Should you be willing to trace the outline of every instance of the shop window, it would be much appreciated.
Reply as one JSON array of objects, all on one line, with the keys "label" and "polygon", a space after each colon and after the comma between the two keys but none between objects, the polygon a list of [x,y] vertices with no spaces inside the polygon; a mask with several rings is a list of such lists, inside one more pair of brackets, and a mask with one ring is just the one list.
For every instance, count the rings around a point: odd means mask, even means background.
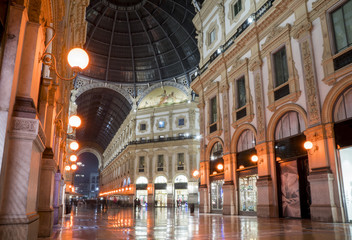
[{"label": "shop window", "polygon": [[237,2],[233,4],[233,17],[236,17],[242,9],[242,0],[238,0]]},{"label": "shop window", "polygon": [[[210,155],[210,175],[216,175],[220,173],[223,173],[224,166],[223,155],[223,148],[220,142],[216,142],[212,148]],[[222,168],[221,166],[222,164]]]},{"label": "shop window", "polygon": [[331,13],[331,18],[334,32],[335,52],[336,53],[337,53],[350,46],[351,46],[352,42],[352,0],[348,1],[338,9]]},{"label": "shop window", "polygon": [[139,159],[139,172],[144,172],[145,168],[145,157],[144,156],[140,156]]},{"label": "shop window", "polygon": [[257,179],[257,175],[258,174],[254,175],[239,177],[240,205],[240,211],[245,213],[246,212],[256,212],[257,210],[257,189],[256,185]]},{"label": "shop window", "polygon": [[158,155],[157,172],[158,171],[163,171],[164,169],[164,155]]},{"label": "shop window", "polygon": [[177,170],[184,170],[184,153],[178,153],[177,168]]}]

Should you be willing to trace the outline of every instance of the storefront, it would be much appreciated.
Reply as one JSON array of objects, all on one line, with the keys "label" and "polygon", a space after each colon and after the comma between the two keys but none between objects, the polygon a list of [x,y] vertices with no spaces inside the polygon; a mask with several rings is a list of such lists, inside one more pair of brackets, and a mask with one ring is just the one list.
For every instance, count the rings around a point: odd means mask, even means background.
[{"label": "storefront", "polygon": [[175,195],[175,206],[184,206],[187,204],[188,204],[188,181],[187,177],[183,175],[180,175],[175,178],[174,188],[175,190],[174,197]]},{"label": "storefront", "polygon": [[143,177],[139,177],[136,182],[136,198],[140,200],[141,206],[146,206],[148,203],[148,192],[147,188],[148,186],[148,182],[147,178]]},{"label": "storefront", "polygon": [[252,131],[247,129],[241,133],[237,143],[237,152],[236,156],[237,168],[237,180],[239,192],[239,197],[238,195],[239,203],[239,215],[256,215],[257,209],[257,189],[256,184],[258,176],[257,163],[257,158],[253,162],[252,157],[257,155],[255,147],[256,143],[254,134]]},{"label": "storefront", "polygon": [[211,208],[212,212],[222,211],[223,209],[223,187],[224,181],[223,179],[221,180],[215,180],[211,182]]},{"label": "storefront", "polygon": [[158,176],[155,180],[154,188],[155,190],[154,196],[155,206],[160,207],[166,207],[167,205],[167,179],[163,176]]},{"label": "storefront", "polygon": [[335,124],[334,123],[335,142],[336,146],[339,165],[341,183],[341,187],[343,194],[343,201],[345,212],[346,222],[352,222],[352,137],[352,110],[350,106],[351,102],[352,94],[352,89],[350,88],[343,94],[339,98],[336,102],[335,111],[333,116]]},{"label": "storefront", "polygon": [[220,142],[216,142],[213,146],[210,155],[210,174],[209,172],[210,178],[210,191],[211,211],[214,212],[222,212],[223,208],[224,199],[223,198],[224,173],[224,161],[222,157],[223,157],[223,148]]},{"label": "storefront", "polygon": [[308,181],[309,169],[307,152],[304,148],[304,143],[306,139],[305,135],[302,133],[305,129],[305,124],[299,113],[291,111],[283,116],[278,123],[275,132],[275,152],[277,177],[278,191],[279,211],[280,217],[297,218],[310,218],[310,206],[311,202],[310,185]]}]

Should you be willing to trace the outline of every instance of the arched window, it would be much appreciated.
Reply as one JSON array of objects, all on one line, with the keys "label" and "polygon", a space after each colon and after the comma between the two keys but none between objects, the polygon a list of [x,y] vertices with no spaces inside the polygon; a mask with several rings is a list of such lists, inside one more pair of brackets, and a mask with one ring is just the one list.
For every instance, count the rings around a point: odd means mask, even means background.
[{"label": "arched window", "polygon": [[223,150],[222,146],[220,142],[216,142],[218,143],[215,143],[211,151],[210,158],[210,160],[215,160],[222,157],[223,155]]},{"label": "arched window", "polygon": [[155,183],[167,183],[167,179],[163,176],[158,176],[157,178],[156,176]]},{"label": "arched window", "polygon": [[338,122],[343,121],[347,119],[352,118],[352,103],[351,105],[352,99],[352,88],[350,88],[341,95],[336,102],[334,109],[334,113],[333,118],[334,122]]},{"label": "arched window", "polygon": [[250,130],[246,130],[244,131],[243,131],[238,140],[237,147],[237,152],[239,152],[246,151],[246,150],[254,148],[256,144],[255,137],[252,131]]},{"label": "arched window", "polygon": [[123,187],[127,186],[126,185],[126,179],[124,179],[123,182]]},{"label": "arched window", "polygon": [[187,177],[183,175],[180,175],[175,178],[175,183],[181,183],[188,182],[188,181]]},{"label": "arched window", "polygon": [[127,181],[127,185],[130,185],[131,183],[130,177],[128,177]]},{"label": "arched window", "polygon": [[275,140],[278,140],[286,138],[292,136],[300,134],[305,130],[305,123],[302,117],[299,113],[294,111],[290,111],[283,115],[277,124],[275,131]]},{"label": "arched window", "polygon": [[148,184],[148,181],[146,177],[140,177],[136,180],[136,184]]}]

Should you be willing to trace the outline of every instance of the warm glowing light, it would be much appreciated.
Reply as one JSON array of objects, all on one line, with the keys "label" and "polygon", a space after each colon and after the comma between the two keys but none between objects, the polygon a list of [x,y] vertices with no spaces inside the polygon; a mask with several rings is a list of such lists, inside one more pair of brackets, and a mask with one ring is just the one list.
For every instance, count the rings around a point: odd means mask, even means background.
[{"label": "warm glowing light", "polygon": [[81,125],[81,121],[80,117],[76,116],[78,115],[74,115],[70,117],[69,120],[69,125],[74,128],[76,128],[80,126]]},{"label": "warm glowing light", "polygon": [[71,169],[71,167],[67,165],[66,167],[65,165],[65,171],[70,171]]},{"label": "warm glowing light", "polygon": [[132,190],[132,187],[129,187],[129,190]]},{"label": "warm glowing light", "polygon": [[214,175],[218,173],[216,172],[215,170],[212,174]]},{"label": "warm glowing light", "polygon": [[75,155],[71,155],[69,159],[71,160],[69,161],[76,162],[77,160],[77,156]]},{"label": "warm glowing light", "polygon": [[240,164],[239,169],[244,169],[244,167],[245,166],[241,165]]},{"label": "warm glowing light", "polygon": [[147,189],[149,192],[150,188],[150,187],[148,187]]},{"label": "warm glowing light", "polygon": [[257,162],[258,160],[258,156],[256,155],[252,155],[251,158],[252,163],[253,162]]},{"label": "warm glowing light", "polygon": [[89,62],[89,57],[86,51],[80,48],[73,48],[68,54],[67,58],[69,65],[73,68],[78,67],[81,69],[85,69],[87,66]]},{"label": "warm glowing light", "polygon": [[195,170],[193,173],[193,177],[195,177],[195,178],[199,176],[199,174],[200,174],[198,170]]},{"label": "warm glowing light", "polygon": [[221,171],[222,170],[224,169],[223,163],[222,165],[221,163],[217,165],[216,168]]},{"label": "warm glowing light", "polygon": [[79,144],[75,141],[73,142],[71,142],[69,146],[71,150],[75,150],[74,151],[78,149],[79,148]]},{"label": "warm glowing light", "polygon": [[77,165],[76,164],[72,164],[71,167],[72,170],[76,170],[77,169]]},{"label": "warm glowing light", "polygon": [[304,148],[307,150],[309,150],[313,148],[313,143],[310,141],[306,141],[304,144]]}]

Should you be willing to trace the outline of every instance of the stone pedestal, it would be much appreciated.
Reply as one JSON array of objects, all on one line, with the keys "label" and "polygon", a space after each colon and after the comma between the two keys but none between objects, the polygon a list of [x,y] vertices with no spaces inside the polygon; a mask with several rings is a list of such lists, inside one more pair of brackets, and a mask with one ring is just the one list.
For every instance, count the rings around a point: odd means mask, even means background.
[{"label": "stone pedestal", "polygon": [[202,213],[208,213],[210,212],[209,199],[208,189],[206,185],[201,185],[199,189],[200,199],[199,208],[199,212]]},{"label": "stone pedestal", "polygon": [[236,211],[235,201],[234,194],[234,185],[232,181],[228,181],[230,182],[225,182],[225,183],[222,188],[223,190],[223,200],[224,198],[223,205],[223,214],[226,215],[234,215]]},{"label": "stone pedestal", "polygon": [[278,211],[277,206],[274,206],[273,202],[273,184],[272,180],[270,176],[259,176],[258,180],[257,181],[258,201],[257,208],[257,216],[260,217],[278,217]]},{"label": "stone pedestal", "polygon": [[14,240],[23,239],[37,239],[38,233],[39,217],[37,213],[37,200],[39,168],[41,157],[41,153],[44,149],[44,134],[41,128],[38,120],[19,117],[12,117],[12,123],[8,147],[9,151],[7,158],[6,174],[4,180],[6,183],[3,190],[3,199],[0,211],[0,239]]},{"label": "stone pedestal", "polygon": [[311,219],[314,221],[332,222],[336,222],[338,218],[338,212],[335,203],[334,199],[333,186],[334,177],[332,173],[331,173],[325,169],[312,169],[312,171],[308,177],[310,183],[311,193],[311,200],[312,202],[310,207],[311,211]]},{"label": "stone pedestal", "polygon": [[51,148],[46,148],[43,154],[41,164],[39,199],[38,200],[38,205],[39,223],[40,221],[38,237],[50,237],[52,230],[54,220],[53,203],[54,179],[55,174],[56,170],[56,164],[53,158],[54,156]]}]

